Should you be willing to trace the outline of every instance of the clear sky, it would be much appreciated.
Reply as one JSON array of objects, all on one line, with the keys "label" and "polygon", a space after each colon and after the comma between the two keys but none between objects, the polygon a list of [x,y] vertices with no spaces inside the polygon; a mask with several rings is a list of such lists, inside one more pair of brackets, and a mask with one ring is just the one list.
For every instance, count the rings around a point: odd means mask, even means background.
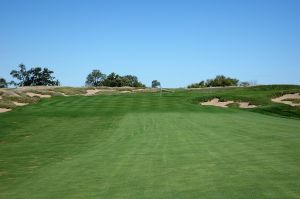
[{"label": "clear sky", "polygon": [[94,0],[68,0],[0,0],[0,76],[11,80],[9,73],[12,69],[16,69],[20,63],[24,63],[28,68],[38,66],[47,67],[55,71],[55,75],[63,85],[76,86],[82,86],[88,73],[95,69],[99,69],[105,73],[116,72],[121,75],[130,74],[138,76],[141,81],[147,85],[154,79],[158,79],[164,87],[183,87],[190,83],[213,77],[219,73],[246,81],[254,80],[261,84],[270,84],[283,83],[300,84],[300,0],[294,0],[184,0],[180,1],[172,0]]}]

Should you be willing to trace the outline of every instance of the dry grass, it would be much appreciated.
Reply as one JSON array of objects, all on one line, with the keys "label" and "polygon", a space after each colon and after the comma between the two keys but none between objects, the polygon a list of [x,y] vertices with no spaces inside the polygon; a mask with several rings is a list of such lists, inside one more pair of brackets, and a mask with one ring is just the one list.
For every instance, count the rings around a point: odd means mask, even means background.
[{"label": "dry grass", "polygon": [[[43,96],[39,96],[37,95],[52,96],[50,97],[59,96],[67,96],[84,95],[88,96],[89,95],[110,95],[126,93],[147,92],[159,92],[159,89],[144,88],[122,87],[113,87],[115,88],[109,87],[68,87],[46,86],[38,86],[34,87],[30,87],[12,88],[0,89],[0,108],[15,108],[17,103],[23,103],[30,104],[38,102]],[[31,97],[28,93],[37,94],[36,96],[32,95]],[[92,91],[94,90],[97,92],[89,92],[87,91]]]}]

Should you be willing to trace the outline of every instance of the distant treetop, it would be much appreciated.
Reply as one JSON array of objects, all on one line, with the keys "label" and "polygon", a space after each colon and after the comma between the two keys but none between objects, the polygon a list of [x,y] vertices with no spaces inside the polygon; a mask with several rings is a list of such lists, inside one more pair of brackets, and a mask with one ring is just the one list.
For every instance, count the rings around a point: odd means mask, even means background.
[{"label": "distant treetop", "polygon": [[160,82],[157,80],[153,80],[152,83],[152,88],[156,88],[161,86]]},{"label": "distant treetop", "polygon": [[0,88],[5,88],[9,85],[8,84],[4,78],[0,78]]},{"label": "distant treetop", "polygon": [[[194,83],[190,85],[188,85],[188,88],[194,88],[211,87],[219,87],[234,86],[238,86],[239,80],[234,78],[226,77],[223,75],[218,75],[213,79],[209,79],[205,81],[201,81],[198,83]],[[246,85],[244,81],[243,84],[244,85]]]},{"label": "distant treetop", "polygon": [[29,70],[27,70],[24,64],[20,64],[19,66],[19,70],[12,70],[10,74],[12,77],[18,80],[18,82],[16,82],[12,81],[12,84],[19,86],[57,86],[60,84],[58,80],[54,79],[56,78],[51,75],[55,73],[47,68],[36,67],[32,68]]},{"label": "distant treetop", "polygon": [[85,82],[86,86],[99,86],[118,87],[128,86],[131,87],[145,87],[145,85],[140,82],[136,76],[130,75],[121,76],[113,72],[108,75],[106,75],[99,70],[93,70],[87,77]]}]

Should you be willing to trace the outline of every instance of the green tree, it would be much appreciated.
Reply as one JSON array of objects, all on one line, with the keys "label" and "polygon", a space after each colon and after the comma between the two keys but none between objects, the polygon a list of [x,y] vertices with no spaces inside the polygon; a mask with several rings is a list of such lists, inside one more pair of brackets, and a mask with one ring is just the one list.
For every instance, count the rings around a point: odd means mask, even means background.
[{"label": "green tree", "polygon": [[140,82],[139,81],[137,77],[132,75],[125,75],[127,76],[122,76],[122,86],[138,87],[145,87],[145,85],[144,85]]},{"label": "green tree", "polygon": [[55,73],[47,68],[35,67],[37,68],[32,68],[28,71],[30,86],[55,86],[59,85],[59,81],[54,79],[56,78],[51,76],[53,75],[51,74]]},{"label": "green tree", "polygon": [[20,81],[16,83],[17,82],[12,81],[12,84],[14,84],[18,86],[57,86],[60,84],[58,80],[54,79],[56,78],[51,75],[55,73],[47,68],[36,67],[29,70],[26,70],[25,64],[21,64],[17,67],[21,68],[18,70],[12,70],[10,74],[11,74],[13,78],[15,78]]},{"label": "green tree", "polygon": [[205,82],[203,81],[201,81],[198,83],[191,84],[186,87],[190,88],[200,88],[205,87]]},{"label": "green tree", "polygon": [[226,77],[223,75],[218,75],[213,79],[208,79],[205,84],[208,87],[220,87],[233,86],[237,86],[239,81],[238,79],[230,78],[231,77]]},{"label": "green tree", "polygon": [[250,82],[241,82],[239,85],[243,87],[246,87],[250,86]]},{"label": "green tree", "polygon": [[4,78],[0,78],[0,88],[7,88],[8,84]]},{"label": "green tree", "polygon": [[133,75],[129,75],[121,76],[114,72],[113,72],[106,76],[106,75],[102,73],[98,70],[93,70],[93,72],[89,74],[86,81],[86,85],[93,86],[98,86],[117,87],[121,87],[125,86],[132,87],[145,87],[145,85],[140,82],[139,81],[137,77]]},{"label": "green tree", "polygon": [[113,72],[112,73],[108,75],[104,82],[104,86],[113,87],[121,87],[122,85],[122,77],[119,75]]},{"label": "green tree", "polygon": [[87,76],[85,84],[88,86],[103,86],[104,84],[105,78],[106,80],[106,75],[100,72],[102,71],[99,70],[94,70],[89,74],[87,75],[89,76]]},{"label": "green tree", "polygon": [[152,86],[150,87],[155,88],[156,88],[161,86],[160,82],[157,80],[153,80],[152,82]]},{"label": "green tree", "polygon": [[207,79],[206,82],[202,81],[198,83],[193,83],[195,84],[188,85],[188,88],[193,88],[210,87],[219,87],[234,86],[238,86],[239,80],[234,78],[226,77],[223,75],[217,75],[215,78],[211,79]]},{"label": "green tree", "polygon": [[28,85],[28,73],[24,64],[21,64],[17,67],[19,67],[19,70],[12,70],[10,74],[12,77],[17,79],[18,81],[19,79],[19,83],[14,83],[18,86],[26,86],[27,83]]}]

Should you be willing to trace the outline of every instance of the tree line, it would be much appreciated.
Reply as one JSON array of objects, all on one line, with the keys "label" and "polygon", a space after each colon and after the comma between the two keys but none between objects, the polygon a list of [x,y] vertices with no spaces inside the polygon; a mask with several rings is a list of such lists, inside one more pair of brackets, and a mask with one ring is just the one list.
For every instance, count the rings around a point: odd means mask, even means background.
[{"label": "tree line", "polygon": [[7,82],[4,78],[0,78],[0,88],[4,88],[8,86],[8,85],[17,86],[58,86],[61,84],[60,83],[53,75],[54,72],[50,70],[47,68],[38,67],[34,67],[28,70],[27,70],[25,64],[21,64],[17,67],[20,69],[16,70],[11,70],[10,75],[17,81],[13,81]]},{"label": "tree line", "polygon": [[[21,87],[26,86],[59,86],[60,84],[59,80],[56,79],[53,75],[54,72],[45,67],[46,68],[38,67],[33,67],[27,70],[25,64],[20,64],[17,70],[12,70],[10,73],[13,79],[17,80],[8,82],[3,78],[0,77],[0,88],[5,88],[9,86],[8,85]],[[99,70],[93,70],[87,77],[85,83],[86,86],[94,86],[121,87],[127,86],[130,87],[147,87],[142,83],[140,82],[136,76],[132,75],[128,75],[122,76],[117,74],[113,72],[108,75],[104,74]]]},{"label": "tree line", "polygon": [[137,77],[133,75],[129,75],[121,76],[113,72],[108,75],[107,75],[103,73],[99,70],[93,70],[87,77],[85,82],[86,86],[93,86],[97,87],[98,86],[117,87],[122,87],[126,86],[131,87],[146,87],[144,84],[139,81]]},{"label": "tree line", "polygon": [[[10,74],[16,81],[7,82],[4,78],[0,78],[0,88],[5,88],[9,86],[9,85],[16,86],[59,86],[60,82],[53,76],[54,72],[45,67],[32,67],[28,71],[23,63],[18,66],[18,70],[11,70]],[[104,74],[100,70],[96,69],[87,75],[85,83],[86,86],[92,86],[96,87],[100,86],[115,87],[122,87],[126,86],[131,87],[140,87],[142,88],[147,87],[139,81],[138,77],[131,75],[126,75],[122,76],[113,72],[108,75]],[[191,88],[217,87],[237,86],[250,86],[250,82],[240,82],[238,79],[227,77],[223,75],[217,75],[215,78],[206,80],[191,84],[186,87]],[[151,87],[154,88],[161,87],[161,83],[157,80],[153,80]]]},{"label": "tree line", "polygon": [[223,75],[217,75],[216,77],[212,79],[208,79],[205,81],[203,81],[203,80],[197,83],[194,83],[187,86],[189,88],[196,88],[213,87],[220,87],[237,86],[244,86],[242,87],[250,86],[250,83],[248,82],[240,82],[238,79],[234,78],[227,77]]}]

